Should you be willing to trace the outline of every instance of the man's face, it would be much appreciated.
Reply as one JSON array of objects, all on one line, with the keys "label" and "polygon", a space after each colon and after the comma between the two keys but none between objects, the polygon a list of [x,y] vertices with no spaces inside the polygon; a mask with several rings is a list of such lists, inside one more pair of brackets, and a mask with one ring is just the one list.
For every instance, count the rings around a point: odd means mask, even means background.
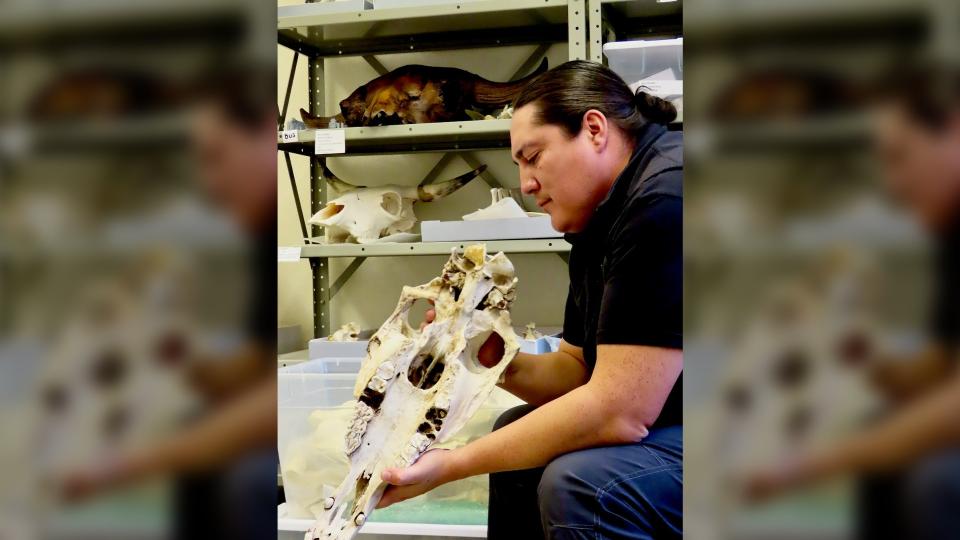
[{"label": "man's face", "polygon": [[535,197],[539,206],[550,215],[553,228],[561,232],[578,232],[583,230],[596,208],[606,195],[608,187],[598,180],[606,171],[607,167],[601,167],[600,156],[591,142],[588,130],[583,130],[575,137],[571,137],[561,127],[553,125],[537,125],[532,121],[537,104],[528,104],[516,110],[511,123],[511,153],[519,168],[522,193]]},{"label": "man's face", "polygon": [[917,217],[929,229],[936,232],[948,227],[960,217],[960,119],[954,118],[943,130],[935,130],[922,125],[911,119],[901,108],[890,106],[882,110],[878,118],[878,147],[890,189]]},{"label": "man's face", "polygon": [[248,129],[228,120],[217,106],[206,105],[198,108],[195,114],[192,133],[194,146],[197,153],[201,179],[204,187],[217,203],[224,207],[243,228],[249,231],[259,230],[276,210],[276,142],[275,127],[267,116],[262,129]]}]

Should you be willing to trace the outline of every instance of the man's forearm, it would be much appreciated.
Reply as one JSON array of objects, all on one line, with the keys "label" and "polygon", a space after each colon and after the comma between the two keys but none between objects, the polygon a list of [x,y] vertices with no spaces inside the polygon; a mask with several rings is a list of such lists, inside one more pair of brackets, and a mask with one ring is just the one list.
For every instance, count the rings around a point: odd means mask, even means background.
[{"label": "man's forearm", "polygon": [[535,405],[542,405],[586,383],[588,377],[584,364],[572,355],[562,351],[540,354],[518,353],[505,372],[505,381],[502,388],[528,403]]},{"label": "man's forearm", "polygon": [[603,401],[594,395],[594,388],[587,386],[582,386],[537,408],[522,418],[467,445],[452,451],[452,480],[479,474],[544,466],[556,456],[580,449],[628,442],[621,439],[617,415],[599,405]]}]

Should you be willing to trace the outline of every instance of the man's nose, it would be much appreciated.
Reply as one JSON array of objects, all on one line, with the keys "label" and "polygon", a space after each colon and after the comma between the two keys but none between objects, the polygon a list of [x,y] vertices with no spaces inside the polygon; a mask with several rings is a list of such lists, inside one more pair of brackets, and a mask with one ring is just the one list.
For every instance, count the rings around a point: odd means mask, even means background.
[{"label": "man's nose", "polygon": [[540,188],[539,182],[531,175],[522,171],[521,170],[520,179],[520,185],[522,193],[526,195],[530,195],[536,193]]}]

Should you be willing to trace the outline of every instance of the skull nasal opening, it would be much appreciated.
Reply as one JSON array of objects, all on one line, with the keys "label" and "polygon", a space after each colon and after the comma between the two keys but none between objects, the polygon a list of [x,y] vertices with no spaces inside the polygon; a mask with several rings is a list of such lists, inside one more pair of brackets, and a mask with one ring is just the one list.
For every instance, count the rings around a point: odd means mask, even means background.
[{"label": "skull nasal opening", "polygon": [[435,357],[430,354],[419,356],[412,361],[407,373],[407,378],[412,385],[423,390],[427,390],[435,386],[442,376],[445,367],[442,357]]}]

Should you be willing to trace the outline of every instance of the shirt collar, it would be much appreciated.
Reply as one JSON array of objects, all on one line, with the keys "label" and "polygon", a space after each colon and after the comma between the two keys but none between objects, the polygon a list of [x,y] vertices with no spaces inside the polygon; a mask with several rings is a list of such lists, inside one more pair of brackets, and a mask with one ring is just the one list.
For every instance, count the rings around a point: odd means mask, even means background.
[{"label": "shirt collar", "polygon": [[611,219],[620,214],[627,191],[640,171],[638,170],[649,148],[666,130],[665,126],[653,123],[647,123],[638,134],[635,149],[628,163],[618,176],[605,197],[598,205],[583,231],[576,233],[566,233],[564,237],[566,241],[572,244],[605,236]]}]

